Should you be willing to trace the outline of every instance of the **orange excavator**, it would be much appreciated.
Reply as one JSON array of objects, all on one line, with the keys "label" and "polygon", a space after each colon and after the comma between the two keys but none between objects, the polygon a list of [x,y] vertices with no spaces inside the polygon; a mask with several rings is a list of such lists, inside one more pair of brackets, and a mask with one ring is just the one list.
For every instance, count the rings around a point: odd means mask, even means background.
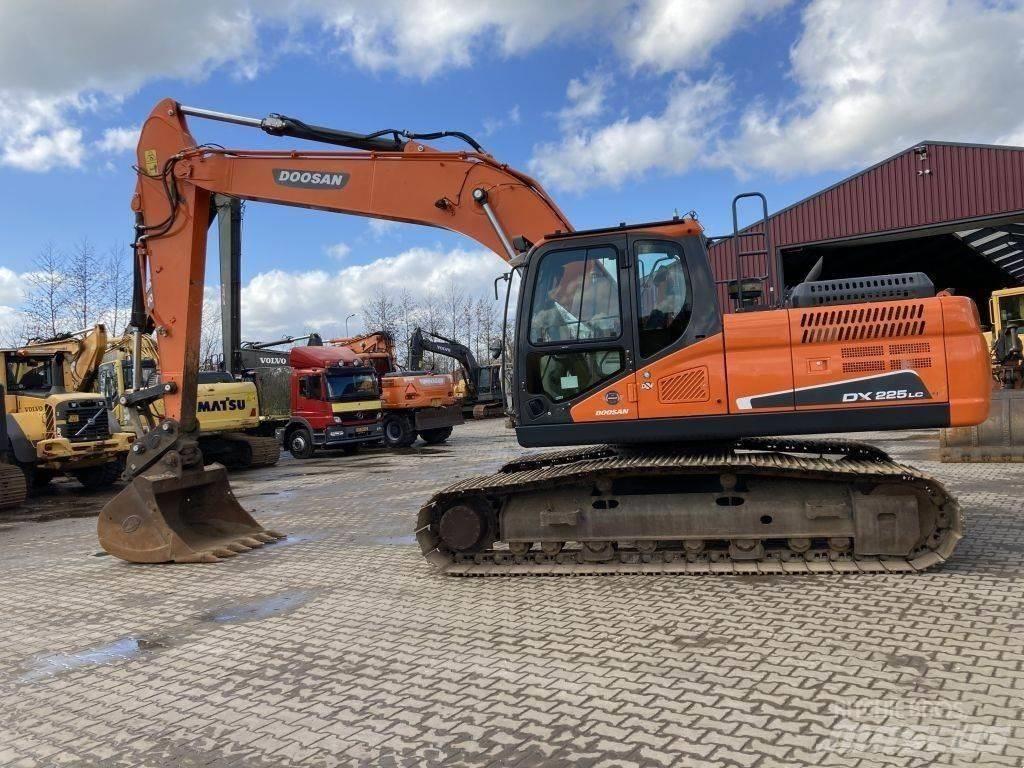
[{"label": "orange excavator", "polygon": [[390,448],[405,448],[411,446],[419,436],[428,445],[443,443],[451,436],[454,427],[464,423],[461,407],[455,395],[455,380],[450,374],[437,374],[419,370],[401,370],[397,363],[393,336],[386,332],[377,331],[353,337],[331,339],[328,343],[333,346],[347,347],[375,370],[380,382],[384,414],[382,422],[384,445]]},{"label": "orange excavator", "polygon": [[[98,530],[103,548],[125,560],[145,562],[215,560],[276,539],[235,502],[222,471],[201,466],[193,434],[207,228],[213,194],[435,226],[467,235],[505,259],[521,279],[514,320],[512,397],[518,442],[560,450],[521,456],[490,476],[470,478],[437,493],[419,512],[415,531],[424,556],[447,574],[659,572],[730,573],[921,571],[948,559],[962,533],[963,511],[941,483],[868,445],[844,440],[763,437],[977,424],[987,416],[990,396],[989,365],[976,308],[967,297],[936,295],[925,275],[892,275],[840,281],[807,280],[780,301],[761,277],[744,275],[742,247],[727,289],[734,311],[721,307],[701,225],[693,217],[578,232],[536,181],[493,158],[467,135],[453,132],[417,134],[393,130],[357,135],[274,114],[260,120],[161,101],[146,120],[137,150],[135,327],[156,332],[164,374],[161,390],[130,393],[130,407],[162,396],[166,419],[139,442],[127,466],[131,484],[102,511]],[[274,135],[343,146],[345,150],[243,150],[195,142],[185,121],[189,116],[249,125]],[[465,141],[465,151],[442,151],[423,143],[448,136]]]}]

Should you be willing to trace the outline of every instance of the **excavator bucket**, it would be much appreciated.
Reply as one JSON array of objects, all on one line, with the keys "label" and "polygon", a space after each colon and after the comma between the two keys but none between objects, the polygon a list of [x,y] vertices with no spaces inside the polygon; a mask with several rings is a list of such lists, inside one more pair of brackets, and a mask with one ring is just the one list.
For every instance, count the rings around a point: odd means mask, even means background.
[{"label": "excavator bucket", "polygon": [[231,490],[225,468],[217,463],[203,468],[200,455],[194,453],[194,446],[176,443],[176,425],[165,423],[170,428],[153,430],[134,446],[128,462],[128,472],[136,474],[130,483],[102,509],[98,523],[98,536],[103,550],[126,561],[138,563],[182,563],[215,562],[284,538],[282,534],[262,528],[239,503]]},{"label": "excavator bucket", "polygon": [[941,429],[940,434],[940,458],[942,462],[975,462],[979,463],[1024,462],[1024,390],[998,390],[993,392],[989,417],[978,426]]}]

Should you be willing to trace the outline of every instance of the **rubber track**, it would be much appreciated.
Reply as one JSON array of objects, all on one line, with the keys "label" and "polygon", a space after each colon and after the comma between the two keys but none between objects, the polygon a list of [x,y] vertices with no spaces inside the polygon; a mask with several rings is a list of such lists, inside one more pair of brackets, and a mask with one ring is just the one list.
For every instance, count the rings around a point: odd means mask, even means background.
[{"label": "rubber track", "polygon": [[12,464],[0,463],[0,510],[21,505],[27,499],[27,483],[25,475],[21,468]]},{"label": "rubber track", "polygon": [[244,433],[234,433],[223,436],[228,440],[247,443],[250,448],[252,458],[250,463],[238,468],[246,469],[273,466],[277,464],[280,458],[281,448],[279,443],[275,437],[249,435]]},{"label": "rubber track", "polygon": [[[842,440],[806,440],[787,438],[749,438],[712,450],[700,448],[675,448],[632,450],[627,447],[597,446],[527,455],[507,463],[496,474],[466,479],[439,492],[419,511],[416,535],[424,556],[448,575],[471,576],[635,574],[780,575],[803,573],[894,573],[919,572],[938,565],[950,557],[963,533],[963,513],[958,503],[937,479],[916,469],[893,461],[886,453],[869,444]],[[718,474],[726,472],[792,479],[815,479],[842,482],[895,482],[917,486],[948,513],[952,524],[941,532],[934,547],[917,552],[910,558],[857,558],[793,560],[709,560],[644,563],[638,554],[633,562],[576,563],[572,562],[534,562],[512,556],[507,550],[489,550],[471,562],[459,561],[450,553],[438,548],[439,540],[431,528],[435,510],[461,498],[476,496],[499,497],[615,475]]]}]

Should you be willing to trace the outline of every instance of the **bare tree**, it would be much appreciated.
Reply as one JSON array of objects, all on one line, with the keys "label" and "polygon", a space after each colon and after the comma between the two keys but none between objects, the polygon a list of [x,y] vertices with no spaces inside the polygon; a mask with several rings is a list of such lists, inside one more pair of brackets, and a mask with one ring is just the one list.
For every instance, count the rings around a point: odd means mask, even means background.
[{"label": "bare tree", "polygon": [[67,305],[69,291],[66,279],[67,257],[51,242],[46,242],[33,260],[33,270],[25,276],[28,288],[23,310],[27,319],[27,329],[28,335],[39,337],[49,337],[70,329],[66,329]]},{"label": "bare tree", "polygon": [[404,287],[400,293],[396,303],[399,319],[399,332],[396,340],[398,355],[404,359],[404,364],[408,366],[408,348],[413,329],[417,325],[419,307],[415,297]]},{"label": "bare tree", "polygon": [[500,334],[496,305],[491,296],[481,296],[477,301],[475,307],[475,314],[477,329],[477,357],[482,360],[490,358],[490,347],[497,341]]},{"label": "bare tree", "polygon": [[218,360],[223,353],[221,318],[221,307],[219,294],[212,292],[208,292],[204,300],[201,325],[200,350],[199,358],[201,367],[208,369],[216,369]]},{"label": "bare tree", "polygon": [[364,324],[368,332],[375,332],[380,331],[395,336],[399,325],[399,311],[398,307],[383,285],[378,285],[370,299],[362,306],[362,313]]},{"label": "bare tree", "polygon": [[103,269],[99,262],[95,248],[87,238],[82,238],[74,247],[67,261],[67,284],[69,304],[69,310],[76,328],[85,328],[96,322],[99,309]]},{"label": "bare tree", "polygon": [[100,293],[108,321],[108,330],[111,337],[119,336],[126,328],[130,317],[132,297],[133,249],[123,242],[110,246],[101,272]]}]

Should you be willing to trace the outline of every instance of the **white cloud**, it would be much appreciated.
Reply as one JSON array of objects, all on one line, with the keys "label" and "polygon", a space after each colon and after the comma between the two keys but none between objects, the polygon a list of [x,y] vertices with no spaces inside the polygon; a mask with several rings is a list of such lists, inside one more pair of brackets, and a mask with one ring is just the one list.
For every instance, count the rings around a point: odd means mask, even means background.
[{"label": "white cloud", "polygon": [[582,123],[586,123],[597,117],[603,112],[606,93],[612,82],[611,76],[605,72],[593,71],[580,78],[572,78],[567,85],[566,94],[569,104],[558,112],[559,122],[563,130],[568,131],[580,128]]},{"label": "white cloud", "polygon": [[483,136],[489,136],[504,128],[514,126],[520,123],[521,117],[518,103],[508,110],[504,116],[487,118],[483,122]]},{"label": "white cloud", "polygon": [[129,152],[134,152],[138,144],[140,129],[136,127],[114,127],[105,130],[101,139],[97,142],[97,146],[101,151],[114,154]]},{"label": "white cloud", "polygon": [[[705,30],[697,37],[722,40],[735,26],[764,14],[744,0],[705,1],[682,22],[676,6],[690,8],[690,3],[667,4],[662,0],[576,0],[557,4],[546,0],[378,0],[372,3],[349,0],[224,0],[215,4],[199,0],[156,3],[133,0],[98,0],[68,3],[64,0],[0,2],[0,164],[37,171],[80,166],[87,160],[86,146],[112,152],[127,145],[127,133],[112,133],[85,141],[78,114],[90,101],[114,105],[155,79],[199,80],[217,71],[252,79],[282,51],[318,51],[324,39],[361,68],[372,71],[392,70],[422,80],[477,63],[479,57],[515,56],[560,39],[622,38],[631,18],[636,29],[644,29],[644,18],[670,23],[670,33],[646,30],[642,39],[628,45],[623,52],[635,66],[680,67],[685,61],[675,59],[675,37],[692,29]],[[581,92],[563,119],[573,121],[591,116],[600,109],[600,94]],[[261,45],[261,34],[271,27],[284,37],[277,46]],[[517,122],[515,108],[501,119],[506,126]],[[777,7],[784,0],[764,0],[765,6]],[[312,29],[312,43],[301,36]],[[698,44],[686,37],[688,50]]]},{"label": "white cloud", "polygon": [[0,267],[0,306],[10,307],[19,305],[23,301],[26,291],[26,285],[25,276],[21,275],[6,267]]},{"label": "white cloud", "polygon": [[242,287],[243,336],[248,339],[265,339],[310,329],[326,334],[341,334],[344,330],[344,319],[350,313],[357,312],[381,285],[393,295],[406,288],[419,300],[432,292],[441,296],[453,279],[468,296],[484,296],[491,293],[493,280],[508,267],[490,251],[458,249],[447,251],[437,248],[412,248],[394,256],[378,259],[367,264],[348,266],[334,272],[319,270],[300,272],[275,270],[258,274]]},{"label": "white cloud", "polygon": [[85,154],[82,131],[68,122],[68,114],[86,109],[88,105],[75,97],[48,97],[12,98],[0,88],[0,164],[28,171],[45,171],[59,167],[80,167]]},{"label": "white cloud", "polygon": [[396,70],[425,80],[449,69],[470,66],[477,52],[494,47],[505,56],[522,53],[555,36],[585,31],[627,6],[626,0],[580,0],[552,3],[547,0],[432,0],[378,0],[373,3],[328,3],[322,7],[338,6],[336,10],[325,12],[327,27],[337,35],[342,49],[359,66],[372,71]]},{"label": "white cloud", "polygon": [[330,258],[340,261],[344,260],[350,253],[352,249],[347,243],[339,242],[325,247],[325,251]]},{"label": "white cloud", "polygon": [[885,2],[851,3],[838,0],[815,0],[803,11],[804,32],[791,51],[792,77],[800,91],[792,102],[774,105],[756,104],[743,114],[737,139],[721,146],[720,163],[765,169],[784,175],[828,169],[856,167],[877,160],[924,139],[979,141],[1020,140],[1024,135],[1024,117],[1019,106],[1024,102],[1024,7],[1017,3],[969,2],[965,0],[889,0]]},{"label": "white cloud", "polygon": [[584,129],[567,133],[560,142],[536,146],[528,167],[547,184],[565,190],[578,191],[598,185],[615,187],[653,170],[680,174],[691,167],[714,134],[715,126],[726,106],[731,88],[729,81],[721,75],[713,75],[709,79],[691,84],[680,80],[671,88],[664,112],[634,119],[624,118],[595,130]]},{"label": "white cloud", "polygon": [[370,218],[367,223],[370,231],[374,238],[378,239],[388,235],[391,235],[401,228],[401,223],[385,219]]},{"label": "white cloud", "polygon": [[[641,4],[632,17],[627,29],[619,38],[622,52],[634,68],[649,68],[658,72],[670,72],[705,63],[711,51],[720,43],[740,28],[761,20],[788,4],[793,0],[686,0],[649,0]],[[858,2],[850,6],[861,7]]]},{"label": "white cloud", "polygon": [[240,72],[256,49],[255,23],[244,0],[215,4],[192,0],[170,3],[140,3],[133,0],[104,0],[102,10],[94,3],[69,3],[59,0],[0,3],[0,164],[40,172],[62,167],[81,167],[86,155],[83,131],[75,122],[82,111],[95,107],[98,100],[115,103],[155,77],[198,78],[220,65],[235,61]]}]

